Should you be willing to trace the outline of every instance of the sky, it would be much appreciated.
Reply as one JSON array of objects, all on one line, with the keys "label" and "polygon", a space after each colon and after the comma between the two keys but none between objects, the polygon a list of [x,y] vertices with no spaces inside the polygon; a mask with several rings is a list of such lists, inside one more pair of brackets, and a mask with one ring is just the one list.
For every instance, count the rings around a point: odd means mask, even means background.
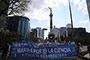
[{"label": "sky", "polygon": [[[46,33],[44,34],[47,35],[49,31],[50,16],[49,18],[49,16],[50,12],[48,8],[49,7],[53,8],[52,9],[53,17],[53,27],[54,25],[58,28],[62,27],[66,27],[66,24],[70,23],[70,19],[69,8],[68,0],[32,0],[32,2],[29,6],[28,10],[25,14],[25,17],[26,15],[29,19],[30,17],[31,28],[39,27],[43,28],[47,28],[48,29]],[[89,18],[87,9],[86,0],[70,0],[71,7],[72,13],[73,22],[73,26],[79,28],[77,27],[81,27],[86,28],[86,31],[89,32],[90,31],[90,27],[89,29],[90,25]]]}]

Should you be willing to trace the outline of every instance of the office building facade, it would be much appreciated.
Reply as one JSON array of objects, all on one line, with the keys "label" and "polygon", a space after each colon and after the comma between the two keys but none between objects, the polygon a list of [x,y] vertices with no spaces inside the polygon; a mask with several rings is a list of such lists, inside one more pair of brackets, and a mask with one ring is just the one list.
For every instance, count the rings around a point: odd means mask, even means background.
[{"label": "office building facade", "polygon": [[45,28],[42,29],[41,27],[36,27],[38,28],[33,28],[32,31],[33,32],[35,37],[39,38],[44,39],[44,34],[45,30],[48,30]]},{"label": "office building facade", "polygon": [[60,28],[56,28],[54,25],[54,30],[55,38],[57,38],[60,33]]},{"label": "office building facade", "polygon": [[30,33],[30,19],[26,17],[20,16],[13,16],[11,17],[7,17],[7,21],[8,25],[7,23],[7,29],[12,32],[16,32],[22,35],[22,37],[23,35],[25,39]]},{"label": "office building facade", "polygon": [[67,29],[68,33],[67,32],[69,38],[70,37],[74,37],[85,36],[86,34],[86,29],[84,28],[75,28],[71,29],[73,28],[69,28]]},{"label": "office building facade", "polygon": [[71,25],[72,24],[68,24],[67,23],[66,28],[72,28]]},{"label": "office building facade", "polygon": [[60,30],[60,36],[65,37],[66,35],[66,27],[61,27]]}]

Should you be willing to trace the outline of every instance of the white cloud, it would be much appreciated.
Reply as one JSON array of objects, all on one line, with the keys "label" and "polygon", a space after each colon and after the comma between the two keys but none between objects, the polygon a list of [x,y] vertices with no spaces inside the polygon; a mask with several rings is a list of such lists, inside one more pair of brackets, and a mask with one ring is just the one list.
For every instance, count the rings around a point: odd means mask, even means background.
[{"label": "white cloud", "polygon": [[64,6],[67,6],[68,4],[68,0],[61,0],[60,2],[64,4]]},{"label": "white cloud", "polygon": [[[65,6],[68,6],[68,0],[32,0],[32,5],[31,3],[30,8],[28,12],[24,14],[26,15],[24,16],[26,16],[33,19],[42,20],[46,20],[49,18],[48,14],[49,16],[49,11],[48,7],[52,7],[54,11],[56,8],[61,8],[59,7],[61,3]],[[87,11],[86,1],[84,0],[71,0],[69,1],[74,3],[74,5],[77,5],[79,11],[83,11],[82,12],[85,16],[88,12]]]},{"label": "white cloud", "polygon": [[88,14],[86,2],[86,0],[81,0],[81,1],[78,5],[78,9],[80,12],[81,10],[83,14],[86,15]]},{"label": "white cloud", "polygon": [[84,24],[89,23],[89,20],[80,20],[79,23],[83,23]]},{"label": "white cloud", "polygon": [[76,5],[80,3],[80,0],[73,0],[73,3]]},{"label": "white cloud", "polygon": [[47,12],[49,11],[45,12],[41,10],[39,11],[35,11],[32,13],[27,13],[28,15],[27,16],[33,19],[44,20],[42,19],[46,19],[50,16],[48,16],[49,12]]},{"label": "white cloud", "polygon": [[[60,6],[61,2],[64,6],[68,7],[68,0],[32,0],[32,4],[30,6],[29,11],[25,13],[25,16],[29,17],[31,19],[35,19],[39,20],[39,22],[40,24],[41,22],[40,21],[42,20],[48,20],[49,18],[49,11],[48,7],[52,7],[54,11],[56,8],[60,8]],[[79,11],[83,11],[82,12],[85,16],[88,12],[87,11],[86,1],[84,0],[70,0],[70,3],[72,3],[77,6]],[[87,23],[90,21],[86,20],[83,20],[79,21],[79,23]]]},{"label": "white cloud", "polygon": [[[75,6],[76,4],[78,8],[78,11],[80,11],[85,15],[89,14],[88,13],[87,9],[86,0],[70,0],[70,4],[71,3],[73,2]],[[61,2],[65,5],[63,6],[68,6],[68,0],[61,0]]]},{"label": "white cloud", "polygon": [[59,1],[65,5],[63,6],[68,6],[69,1],[70,3],[74,1],[75,0],[61,0]]},{"label": "white cloud", "polygon": [[[53,10],[57,7],[58,7],[60,3],[59,4],[60,0],[32,0],[32,3],[30,7],[29,14],[28,12],[24,14],[26,15],[24,16],[28,16],[29,18],[41,20],[45,20],[49,18],[49,11],[48,7],[52,7],[53,9]],[[47,11],[47,9],[48,9],[48,10]]]}]

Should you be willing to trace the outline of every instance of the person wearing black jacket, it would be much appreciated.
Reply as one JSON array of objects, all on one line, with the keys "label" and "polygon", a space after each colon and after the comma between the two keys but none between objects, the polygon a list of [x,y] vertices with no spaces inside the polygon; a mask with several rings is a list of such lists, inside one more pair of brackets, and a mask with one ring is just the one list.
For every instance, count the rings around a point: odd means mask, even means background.
[{"label": "person wearing black jacket", "polygon": [[2,51],[2,57],[1,55],[2,59],[2,60],[6,60],[9,48],[9,44],[7,42],[5,45],[4,43],[2,49],[3,53]]},{"label": "person wearing black jacket", "polygon": [[89,57],[90,59],[90,45],[88,45],[88,49]]}]

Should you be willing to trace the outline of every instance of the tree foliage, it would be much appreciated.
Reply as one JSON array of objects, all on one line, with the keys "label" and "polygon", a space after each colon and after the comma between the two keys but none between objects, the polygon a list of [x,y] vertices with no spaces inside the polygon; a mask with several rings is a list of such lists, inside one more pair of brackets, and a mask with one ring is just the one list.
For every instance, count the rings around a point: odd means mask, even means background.
[{"label": "tree foliage", "polygon": [[[0,0],[0,4],[1,3],[6,6],[5,7],[4,9],[0,9],[0,16],[3,14],[9,15],[14,14],[14,15],[17,14],[21,14],[28,9],[28,5],[30,4],[31,0]],[[2,8],[3,8],[3,7],[2,6]],[[6,11],[8,12],[5,12]]]},{"label": "tree foliage", "polygon": [[5,31],[7,23],[6,22],[7,18],[5,17],[9,15],[15,15],[13,16],[18,15],[23,15],[25,11],[29,10],[28,9],[28,7],[31,3],[31,0],[0,0],[0,28],[3,28]]},{"label": "tree foliage", "polygon": [[80,43],[84,45],[89,45],[90,43],[90,35],[86,35],[84,36],[72,37],[66,37],[65,40],[68,41],[74,41],[78,43]]},{"label": "tree foliage", "polygon": [[40,38],[35,37],[32,35],[29,36],[25,39],[28,40],[29,40],[37,43],[39,39]]},{"label": "tree foliage", "polygon": [[0,44],[3,45],[1,44],[6,43],[18,41],[23,41],[23,37],[19,34],[14,32],[0,32]]}]

